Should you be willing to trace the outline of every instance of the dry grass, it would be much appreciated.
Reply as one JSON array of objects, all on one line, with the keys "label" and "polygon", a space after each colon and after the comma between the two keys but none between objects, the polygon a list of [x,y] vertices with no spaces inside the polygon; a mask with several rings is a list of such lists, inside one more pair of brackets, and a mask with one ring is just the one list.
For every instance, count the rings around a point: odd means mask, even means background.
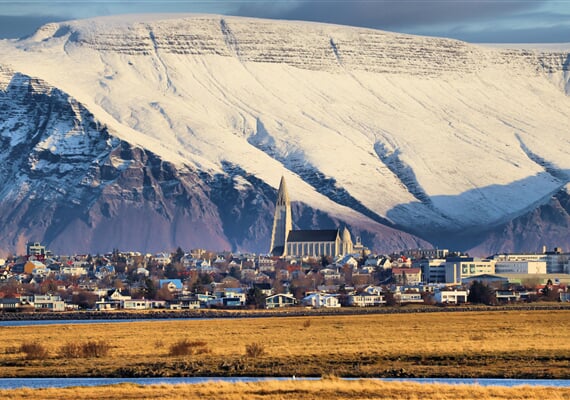
[{"label": "dry grass", "polygon": [[[164,376],[213,375],[321,376],[330,373],[342,376],[441,376],[570,378],[570,311],[502,311],[498,312],[481,312],[311,317],[309,330],[306,317],[164,321],[160,320],[123,323],[36,326],[33,330],[28,327],[6,327],[1,329],[0,355],[0,377],[35,376]],[[103,341],[109,345],[109,352],[95,363],[79,358],[63,360],[57,356],[61,343]],[[194,355],[189,359],[170,355],[170,347],[190,334],[193,341],[208,343],[209,352]],[[42,343],[50,357],[43,360],[24,360],[24,354],[12,351],[25,343]],[[263,343],[265,355],[257,359],[244,357],[244,347],[251,343]]]},{"label": "dry grass", "polygon": [[245,347],[245,353],[247,357],[252,358],[257,358],[262,356],[266,353],[264,345],[260,343],[250,343],[252,344],[247,344]]},{"label": "dry grass", "polygon": [[212,351],[207,347],[207,343],[204,341],[191,341],[187,339],[182,339],[171,345],[168,353],[172,356],[186,356],[198,354],[206,354]]},{"label": "dry grass", "polygon": [[485,387],[462,385],[443,385],[402,382],[359,381],[348,381],[324,379],[317,381],[267,381],[255,383],[212,383],[192,385],[160,385],[146,386],[126,384],[98,387],[32,390],[24,389],[0,391],[1,397],[6,400],[13,399],[75,400],[90,399],[158,399],[180,400],[187,399],[253,400],[293,399],[297,400],[378,399],[406,399],[410,400],[429,399],[467,399],[487,400],[494,399],[523,400],[538,399],[561,400],[570,398],[570,388],[550,388],[523,386],[511,388]]}]

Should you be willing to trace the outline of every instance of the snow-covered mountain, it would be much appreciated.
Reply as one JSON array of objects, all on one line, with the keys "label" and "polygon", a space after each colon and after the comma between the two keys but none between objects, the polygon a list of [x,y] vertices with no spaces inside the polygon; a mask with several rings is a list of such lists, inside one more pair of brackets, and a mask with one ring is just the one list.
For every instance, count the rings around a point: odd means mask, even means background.
[{"label": "snow-covered mountain", "polygon": [[[570,66],[569,45],[543,50],[481,47],[453,40],[422,37],[323,24],[197,15],[149,15],[100,18],[45,25],[29,38],[0,41],[0,227],[0,248],[19,249],[26,240],[41,240],[57,251],[105,251],[114,248],[154,251],[179,246],[268,252],[273,205],[281,175],[285,175],[293,203],[294,223],[299,228],[327,228],[345,224],[370,247],[380,250],[432,245],[478,250],[534,250],[544,245],[570,245],[565,219],[529,218],[541,207],[554,207],[552,196],[564,198],[570,177]],[[522,239],[521,223],[525,234],[535,228],[536,244]]]}]

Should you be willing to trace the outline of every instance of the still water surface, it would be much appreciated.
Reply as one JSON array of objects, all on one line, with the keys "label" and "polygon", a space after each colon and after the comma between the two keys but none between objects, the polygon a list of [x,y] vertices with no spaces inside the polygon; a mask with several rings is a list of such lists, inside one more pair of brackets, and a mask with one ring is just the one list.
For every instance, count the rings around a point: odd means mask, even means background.
[{"label": "still water surface", "polygon": [[[0,389],[33,388],[58,388],[80,386],[95,386],[110,385],[124,383],[133,383],[141,385],[176,384],[190,384],[224,382],[236,383],[237,382],[256,382],[274,380],[318,380],[321,378],[290,378],[262,377],[187,377],[183,378],[56,378],[4,378],[0,379]],[[435,383],[455,385],[464,384],[486,386],[497,386],[508,387],[524,385],[556,387],[570,387],[570,380],[535,380],[513,379],[449,379],[427,378],[405,378],[401,379],[395,378],[380,378],[377,380],[386,381],[401,381],[421,383]]]}]

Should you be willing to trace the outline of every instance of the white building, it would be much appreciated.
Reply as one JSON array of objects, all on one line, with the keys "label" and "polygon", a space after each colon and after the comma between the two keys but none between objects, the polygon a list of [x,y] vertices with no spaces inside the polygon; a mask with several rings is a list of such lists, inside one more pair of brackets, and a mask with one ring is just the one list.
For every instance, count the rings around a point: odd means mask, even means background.
[{"label": "white building", "polygon": [[547,265],[546,261],[539,261],[527,260],[525,261],[497,261],[495,265],[495,274],[547,274]]},{"label": "white building", "polygon": [[450,258],[446,260],[445,271],[445,282],[448,283],[455,284],[461,282],[461,279],[473,276],[488,274],[495,275],[495,260],[480,259],[471,257],[459,257],[457,258]]},{"label": "white building", "polygon": [[421,259],[413,262],[413,267],[417,267],[421,269],[423,281],[427,283],[446,283],[446,277],[445,273],[446,269],[446,259],[433,258],[435,259]]},{"label": "white building", "polygon": [[348,305],[352,306],[361,307],[369,307],[380,306],[386,303],[385,296],[378,294],[373,294],[364,292],[364,293],[349,295],[347,299]]},{"label": "white building", "polygon": [[462,304],[467,302],[468,291],[464,290],[439,290],[434,293],[434,298],[437,304]]},{"label": "white building", "polygon": [[313,293],[303,298],[301,301],[303,305],[310,306],[314,308],[336,308],[341,307],[337,297],[334,295],[325,294],[317,293]]}]

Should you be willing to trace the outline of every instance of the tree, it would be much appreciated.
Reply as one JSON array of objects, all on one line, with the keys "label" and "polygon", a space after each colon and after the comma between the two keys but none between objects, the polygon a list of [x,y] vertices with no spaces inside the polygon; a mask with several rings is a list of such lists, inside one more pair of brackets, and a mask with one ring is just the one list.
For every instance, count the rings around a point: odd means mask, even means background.
[{"label": "tree", "polygon": [[394,295],[395,294],[390,291],[386,291],[388,292],[385,292],[385,297],[386,305],[389,306],[395,306],[397,305],[397,301]]},{"label": "tree", "polygon": [[256,308],[264,308],[265,306],[265,300],[267,296],[265,296],[259,288],[252,288],[247,292],[246,299],[246,305],[255,307]]},{"label": "tree", "polygon": [[72,296],[72,302],[82,309],[90,309],[95,307],[95,303],[97,302],[98,298],[97,294],[87,291],[81,290]]},{"label": "tree", "polygon": [[145,298],[150,299],[155,299],[156,295],[157,295],[157,291],[156,287],[154,283],[151,278],[146,278],[145,281],[145,285],[143,290],[144,296]]},{"label": "tree", "polygon": [[496,303],[495,290],[487,285],[480,281],[476,280],[472,284],[470,288],[468,298],[467,297],[468,302],[475,304],[481,304],[492,305]]},{"label": "tree", "polygon": [[175,263],[179,263],[183,257],[184,257],[185,253],[181,248],[182,247],[178,247],[173,257],[173,262]]}]

